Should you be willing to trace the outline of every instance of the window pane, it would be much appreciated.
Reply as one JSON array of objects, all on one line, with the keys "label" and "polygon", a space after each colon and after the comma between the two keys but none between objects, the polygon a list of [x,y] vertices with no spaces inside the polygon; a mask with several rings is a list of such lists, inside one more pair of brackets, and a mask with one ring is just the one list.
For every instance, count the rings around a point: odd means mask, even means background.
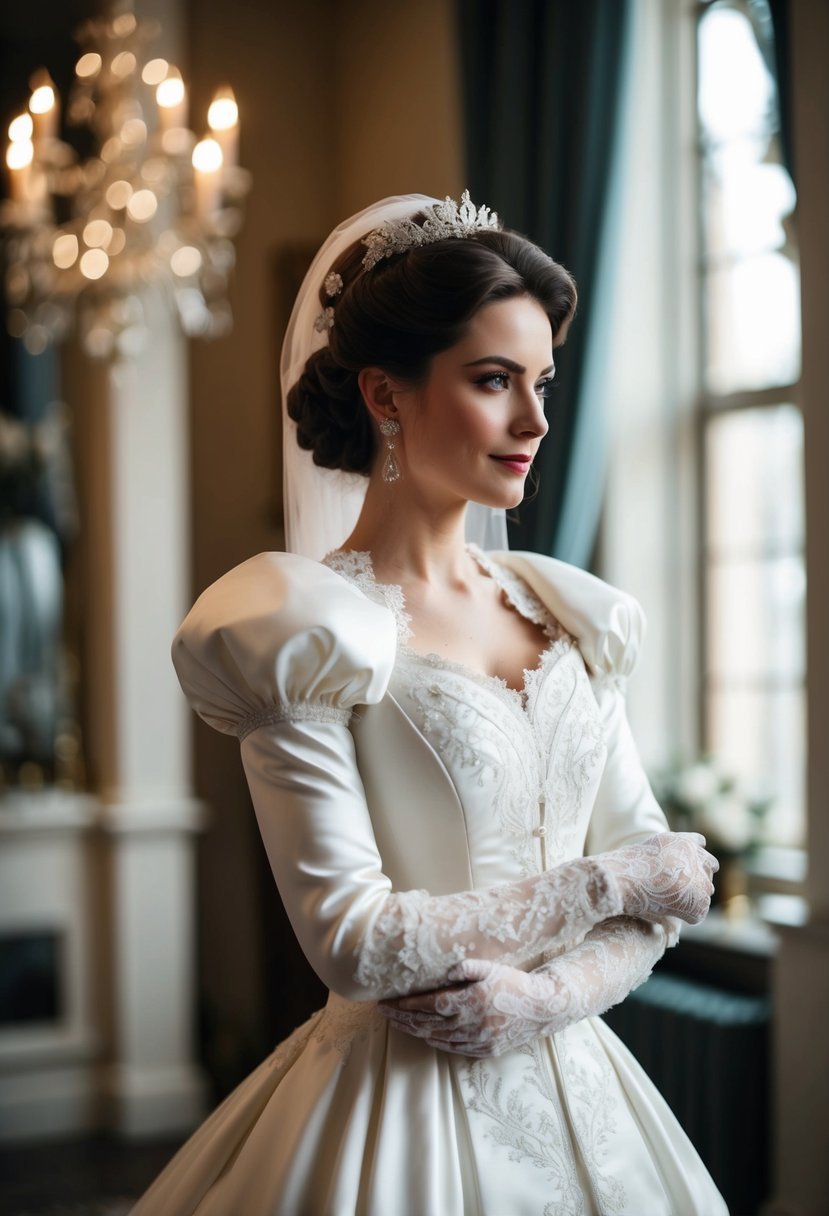
[{"label": "window pane", "polygon": [[788,404],[748,407],[752,394],[797,383],[800,372],[800,293],[794,187],[780,155],[778,96],[773,71],[773,29],[768,0],[715,0],[701,8],[698,24],[698,102],[703,247],[700,260],[704,349],[703,380],[708,398],[746,394],[736,402],[720,402],[704,416],[703,498],[705,505],[705,745],[748,790],[775,796],[766,831],[770,843],[803,845],[805,748],[805,607],[803,431],[799,410]]},{"label": "window pane", "polygon": [[792,384],[798,379],[800,367],[799,273],[793,215],[796,197],[790,176],[780,161],[777,85],[767,65],[773,56],[771,17],[767,0],[729,0],[710,4],[703,10],[698,23],[698,110],[700,126],[704,244],[702,254],[705,325],[705,380],[708,393],[719,395]]},{"label": "window pane", "polygon": [[794,211],[796,196],[790,176],[780,163],[776,137],[766,136],[741,139],[710,149],[704,161],[703,198],[705,224],[706,254],[708,259],[734,258],[787,248],[790,240],[786,222]]},{"label": "window pane", "polygon": [[776,88],[759,49],[750,23],[744,14],[726,4],[712,4],[701,16],[698,27],[698,110],[703,136],[710,141],[722,141],[755,132],[765,127],[776,100]]},{"label": "window pane", "polygon": [[717,394],[791,384],[799,378],[800,308],[798,268],[790,258],[780,253],[768,253],[708,271],[706,278],[707,325],[706,378],[708,391]]},{"label": "window pane", "polygon": [[764,836],[769,843],[797,846],[803,845],[805,792],[805,694],[801,688],[767,694],[745,690],[722,690],[709,692],[708,701],[709,736],[706,744],[726,772],[733,775],[751,797],[771,797],[772,805],[765,819]]},{"label": "window pane", "polygon": [[718,680],[755,682],[765,680],[795,682],[803,677],[805,666],[804,608],[805,576],[803,558],[796,556],[781,559],[745,560],[712,564],[708,574],[708,673]]},{"label": "window pane", "polygon": [[802,549],[804,533],[804,496],[802,462],[803,432],[802,416],[798,408],[789,404],[761,408],[745,409],[711,417],[706,423],[706,479],[707,545],[709,553],[716,557],[770,554]]}]

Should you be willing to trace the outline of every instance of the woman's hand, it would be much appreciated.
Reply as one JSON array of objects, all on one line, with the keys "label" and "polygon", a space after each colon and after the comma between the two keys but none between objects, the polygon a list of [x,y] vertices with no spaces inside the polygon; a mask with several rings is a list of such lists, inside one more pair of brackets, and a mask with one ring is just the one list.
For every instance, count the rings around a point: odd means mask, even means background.
[{"label": "woman's hand", "polygon": [[378,1007],[400,1030],[420,1038],[439,1050],[476,1057],[496,1056],[546,1035],[562,1031],[580,1020],[605,1012],[645,981],[666,947],[677,940],[677,922],[669,920],[660,924],[622,917],[602,923],[580,944],[530,973],[484,960],[465,960],[448,974],[452,984],[440,990],[381,1003]]},{"label": "woman's hand", "polygon": [[378,1009],[400,1030],[423,1039],[431,1046],[449,1052],[478,1058],[494,1056],[532,1041],[554,1029],[569,1004],[569,994],[554,974],[527,973],[513,967],[484,960],[466,960],[449,972],[451,986],[431,992],[379,1003]]},{"label": "woman's hand", "polygon": [[621,894],[624,914],[648,921],[657,921],[672,915],[690,924],[701,922],[707,913],[713,891],[712,875],[720,868],[717,859],[704,849],[705,839],[700,833],[666,832],[653,835],[645,840],[595,857],[617,881]]}]

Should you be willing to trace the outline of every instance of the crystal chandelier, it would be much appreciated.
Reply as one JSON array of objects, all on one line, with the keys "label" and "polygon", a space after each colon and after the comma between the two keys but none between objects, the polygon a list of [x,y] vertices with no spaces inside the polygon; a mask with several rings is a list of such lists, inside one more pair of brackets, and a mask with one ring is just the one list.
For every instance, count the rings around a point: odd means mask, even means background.
[{"label": "crystal chandelier", "polygon": [[251,176],[237,164],[239,129],[237,105],[230,87],[219,88],[208,110],[208,136],[198,141],[187,125],[187,92],[179,70],[162,58],[147,58],[146,47],[158,34],[157,23],[140,21],[122,6],[117,15],[87,22],[76,35],[82,49],[67,102],[66,123],[95,148],[91,156],[81,157],[59,137],[59,97],[47,71],[35,73],[27,110],[11,121],[6,156],[8,196],[0,212],[6,256],[6,292],[9,330],[35,354],[64,336],[76,316],[83,347],[93,358],[129,357],[140,351],[147,333],[146,311],[161,305],[176,314],[186,335],[209,338],[228,333],[232,320],[226,291],[235,256],[233,238],[241,226],[243,203]]}]

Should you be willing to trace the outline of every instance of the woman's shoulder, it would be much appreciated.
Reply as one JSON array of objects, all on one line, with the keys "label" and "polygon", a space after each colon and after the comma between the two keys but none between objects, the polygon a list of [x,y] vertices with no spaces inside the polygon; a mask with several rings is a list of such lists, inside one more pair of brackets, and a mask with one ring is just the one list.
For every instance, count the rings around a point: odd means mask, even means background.
[{"label": "woman's shoulder", "polygon": [[268,552],[256,555],[227,572],[201,594],[176,633],[172,647],[173,662],[183,688],[194,709],[211,725],[227,733],[244,734],[258,715],[303,705],[307,718],[330,711],[333,719],[348,715],[353,705],[378,701],[387,685],[396,652],[396,629],[393,615],[327,566],[296,554]]},{"label": "woman's shoulder", "polygon": [[367,598],[352,581],[344,578],[328,565],[297,554],[272,551],[253,556],[225,573],[201,593],[186,619],[191,629],[214,631],[217,624],[265,622],[270,634],[287,636],[310,625],[329,626],[337,631],[382,627],[388,615],[383,608]]},{"label": "woman's shoulder", "polygon": [[636,665],[646,630],[645,613],[635,597],[588,572],[560,560],[527,551],[505,551],[490,554],[491,558],[522,577],[564,628],[576,638],[586,663],[593,675],[617,678],[630,676]]}]

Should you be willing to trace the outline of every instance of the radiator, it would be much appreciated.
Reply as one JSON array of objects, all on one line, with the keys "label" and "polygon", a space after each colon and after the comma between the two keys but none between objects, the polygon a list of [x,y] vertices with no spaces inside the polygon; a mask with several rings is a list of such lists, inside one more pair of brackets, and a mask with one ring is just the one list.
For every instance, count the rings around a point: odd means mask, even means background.
[{"label": "radiator", "polygon": [[770,1190],[770,1000],[765,997],[726,992],[680,976],[658,973],[605,1016],[605,1020],[631,1050],[667,1100],[721,1190],[733,1216],[754,1216]]}]

